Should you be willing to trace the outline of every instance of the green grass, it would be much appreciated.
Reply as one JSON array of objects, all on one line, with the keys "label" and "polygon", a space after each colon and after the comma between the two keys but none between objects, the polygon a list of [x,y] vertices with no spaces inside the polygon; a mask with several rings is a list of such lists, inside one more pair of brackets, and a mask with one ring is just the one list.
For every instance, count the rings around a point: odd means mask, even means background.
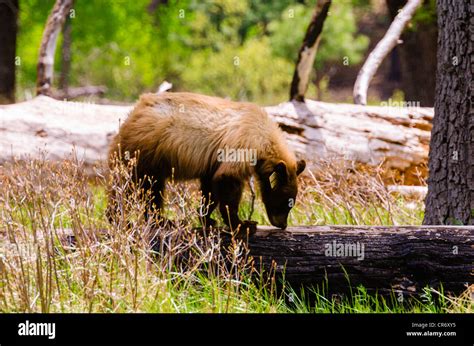
[{"label": "green grass", "polygon": [[[199,205],[199,192],[189,184],[170,184],[165,200],[168,216],[182,222],[174,227],[161,229],[159,234],[163,247],[158,253],[152,249],[149,242],[156,227],[151,221],[144,221],[143,214],[146,204],[141,194],[133,193],[126,198],[121,191],[130,181],[125,171],[119,171],[113,180],[104,177],[92,181],[83,174],[83,167],[76,162],[53,164],[46,162],[18,162],[4,167],[0,182],[0,312],[135,312],[284,313],[439,312],[474,312],[468,292],[459,297],[450,297],[427,287],[419,298],[401,299],[395,294],[385,297],[369,292],[363,287],[352,289],[351,294],[334,296],[325,293],[330,282],[318,288],[302,290],[292,288],[269,273],[262,275],[260,269],[252,267],[243,244],[237,243],[225,252],[220,251],[219,238],[212,234],[202,237],[191,230],[198,221],[196,210]],[[423,202],[389,194],[378,175],[359,172],[342,174],[339,167],[326,167],[323,174],[302,180],[298,201],[290,216],[290,225],[322,225],[326,224],[373,225],[420,224],[423,217]],[[113,182],[121,215],[112,225],[106,221],[107,193],[105,187]],[[263,205],[257,199],[252,218],[262,224],[268,224]],[[242,200],[241,215],[245,219],[251,210],[248,190]],[[70,235],[75,237],[74,247],[68,239]]]}]

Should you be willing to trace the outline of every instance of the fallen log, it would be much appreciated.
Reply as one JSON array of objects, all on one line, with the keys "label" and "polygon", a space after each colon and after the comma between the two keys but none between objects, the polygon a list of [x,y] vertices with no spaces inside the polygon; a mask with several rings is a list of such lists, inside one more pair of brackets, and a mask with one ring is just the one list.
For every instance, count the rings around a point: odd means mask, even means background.
[{"label": "fallen log", "polygon": [[295,288],[302,286],[306,288],[317,285],[324,286],[326,281],[328,291],[334,293],[347,292],[349,287],[356,287],[361,284],[370,291],[376,291],[384,295],[393,291],[411,295],[422,293],[425,286],[438,287],[441,283],[444,290],[458,294],[474,283],[473,269],[474,257],[474,226],[398,226],[386,227],[364,226],[299,226],[282,231],[266,227],[260,227],[255,235],[248,240],[250,254],[257,262],[257,269],[261,263],[265,269],[270,270],[274,261],[277,274],[284,274],[286,280]]},{"label": "fallen log", "polygon": [[[277,279],[284,277],[286,283],[291,285],[298,293],[302,286],[306,290],[319,287],[320,292],[334,294],[347,293],[361,285],[371,293],[377,292],[382,295],[418,295],[423,293],[423,289],[428,286],[440,289],[440,283],[444,291],[458,295],[469,287],[474,287],[473,265],[474,261],[474,226],[394,226],[390,227],[376,226],[305,226],[291,227],[284,231],[267,226],[260,226],[254,235],[245,240],[249,251],[248,255],[253,258],[255,268],[262,268],[267,273],[276,274]],[[63,245],[72,246],[75,242],[72,230],[61,230]],[[224,248],[232,244],[225,231],[223,238]],[[98,234],[107,237],[107,231],[101,230]]]},{"label": "fallen log", "polygon": [[[417,107],[364,106],[347,104],[334,104],[306,100],[306,103],[288,102],[264,108],[285,132],[289,143],[299,156],[306,158],[310,164],[322,159],[334,158],[350,160],[370,165],[379,165],[383,163],[387,169],[394,169],[407,176],[413,176],[416,183],[418,175],[426,176],[426,167],[433,109]],[[14,157],[38,157],[40,148],[48,152],[47,159],[60,160],[70,154],[73,148],[87,166],[92,166],[98,161],[105,159],[109,141],[117,131],[120,122],[126,118],[132,106],[116,106],[85,103],[60,101],[44,96],[39,96],[31,100],[17,104],[0,106],[0,163],[10,160]],[[409,184],[411,179],[407,179],[404,183]]]},{"label": "fallen log", "polygon": [[319,158],[328,159],[341,159],[374,166],[384,165],[386,173],[393,169],[403,175],[403,184],[419,184],[420,177],[427,177],[427,162],[433,115],[433,109],[420,107],[367,106],[347,104],[336,104],[307,100],[303,103],[295,102],[288,102],[264,108],[287,134],[288,141],[298,154],[314,162]]},{"label": "fallen log", "polygon": [[415,186],[393,185],[389,185],[391,186],[387,186],[387,188],[390,193],[397,194],[406,198],[411,198],[420,200],[425,198],[428,190],[427,186]]},{"label": "fallen log", "polygon": [[104,86],[98,86],[88,85],[90,86],[74,87],[68,87],[67,90],[58,90],[52,92],[52,96],[56,99],[64,100],[65,99],[73,99],[86,96],[98,95],[102,95],[107,92],[107,88]]}]

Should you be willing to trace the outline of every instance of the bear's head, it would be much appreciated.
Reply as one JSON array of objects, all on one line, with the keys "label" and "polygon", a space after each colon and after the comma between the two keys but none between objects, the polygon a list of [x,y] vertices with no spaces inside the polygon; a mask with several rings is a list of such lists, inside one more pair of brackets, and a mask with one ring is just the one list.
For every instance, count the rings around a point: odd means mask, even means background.
[{"label": "bear's head", "polygon": [[297,176],[302,173],[306,166],[305,160],[299,160],[295,167],[290,167],[283,161],[279,161],[275,163],[263,165],[267,166],[261,170],[259,176],[262,199],[265,206],[268,217],[272,225],[282,229],[286,229],[288,215],[295,203],[298,190],[297,180]]}]

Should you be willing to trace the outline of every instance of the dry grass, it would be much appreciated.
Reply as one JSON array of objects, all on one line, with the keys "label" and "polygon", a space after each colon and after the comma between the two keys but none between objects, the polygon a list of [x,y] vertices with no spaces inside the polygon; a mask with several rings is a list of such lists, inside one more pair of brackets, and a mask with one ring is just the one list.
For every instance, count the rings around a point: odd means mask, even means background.
[{"label": "dry grass", "polygon": [[[258,303],[259,294],[248,294],[253,290],[260,293],[267,289],[266,284],[257,287],[249,279],[240,277],[250,270],[244,245],[236,241],[226,250],[222,251],[218,234],[200,234],[193,231],[191,221],[199,218],[197,208],[191,206],[197,198],[197,193],[184,185],[170,184],[166,202],[172,215],[180,221],[170,225],[157,225],[155,212],[151,212],[148,219],[143,216],[149,205],[149,198],[138,184],[133,183],[130,173],[134,167],[119,166],[108,177],[100,176],[93,184],[84,174],[80,162],[66,161],[59,164],[39,161],[17,162],[5,168],[0,191],[1,273],[0,311],[78,312],[173,311],[251,311],[253,305],[258,304],[264,309],[264,304]],[[100,186],[111,186],[115,193],[116,217],[112,223],[107,222],[105,216],[105,190]],[[228,298],[241,293],[240,286],[246,284],[247,300],[234,300]],[[239,306],[230,305],[233,300]]]},{"label": "dry grass", "polygon": [[[173,224],[157,225],[154,210],[147,220],[144,215],[149,206],[149,198],[131,178],[132,166],[118,166],[111,174],[101,175],[92,180],[85,175],[81,163],[75,160],[53,163],[43,159],[10,163],[3,167],[0,173],[0,311],[5,312],[290,312],[331,312],[440,311],[473,312],[469,297],[449,298],[440,293],[433,293],[429,300],[401,306],[395,302],[391,305],[369,296],[362,288],[348,301],[335,301],[318,294],[315,305],[296,299],[288,306],[288,296],[296,297],[290,288],[277,293],[272,277],[256,279],[258,271],[252,267],[244,245],[235,240],[229,248],[222,250],[220,236],[214,233],[196,233],[192,229],[206,213],[206,206],[201,205],[199,193],[193,185],[169,183],[165,203]],[[290,221],[294,224],[380,224],[421,223],[423,202],[404,200],[389,194],[378,175],[327,163],[317,176],[310,175],[302,185],[301,194]],[[110,186],[115,195],[116,216],[111,224],[105,216],[106,194],[105,186]],[[267,223],[261,202],[256,204],[255,217],[260,223]],[[241,208],[245,216],[250,207],[248,192]]]},{"label": "dry grass", "polygon": [[[401,225],[421,225],[423,218],[424,203],[422,199],[405,198],[390,192],[384,183],[382,167],[373,168],[361,167],[351,162],[337,161],[320,161],[318,170],[314,172],[307,171],[305,177],[300,183],[299,192],[296,206],[290,215],[289,225],[334,225],[338,224],[359,225],[378,225],[382,226]],[[257,204],[257,221],[268,224],[262,204]],[[245,201],[251,199],[246,196]],[[248,209],[246,204],[243,209]]]}]

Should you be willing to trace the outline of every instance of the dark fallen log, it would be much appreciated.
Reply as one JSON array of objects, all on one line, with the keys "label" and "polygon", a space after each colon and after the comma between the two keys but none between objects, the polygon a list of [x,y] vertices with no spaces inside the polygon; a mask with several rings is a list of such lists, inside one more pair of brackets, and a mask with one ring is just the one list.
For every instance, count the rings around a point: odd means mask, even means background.
[{"label": "dark fallen log", "polygon": [[[370,226],[309,226],[291,227],[284,231],[266,226],[258,228],[256,234],[247,239],[249,254],[254,260],[255,268],[263,268],[266,273],[276,273],[278,279],[284,275],[285,281],[298,291],[300,287],[310,288],[314,287],[325,288],[325,293],[346,293],[362,284],[369,292],[377,292],[383,295],[391,294],[416,295],[423,293],[423,288],[427,286],[439,289],[441,283],[445,292],[459,294],[474,283],[473,269],[474,257],[474,226],[394,226],[390,227]],[[75,244],[72,230],[63,230],[70,246]],[[230,243],[230,239],[224,231],[223,241],[225,249]],[[107,236],[106,231],[102,230],[101,235]]]},{"label": "dark fallen log", "polygon": [[286,281],[296,288],[301,286],[308,287],[324,284],[327,279],[328,292],[347,292],[349,287],[363,286],[369,290],[385,294],[392,291],[413,294],[421,293],[426,285],[437,287],[441,283],[445,291],[449,291],[457,294],[467,289],[473,282],[474,244],[474,226],[405,226],[383,227],[359,226],[303,226],[292,227],[285,231],[260,226],[257,232],[248,242],[250,254],[255,258],[258,269],[260,263],[268,270],[276,263],[276,272],[285,276]]}]

